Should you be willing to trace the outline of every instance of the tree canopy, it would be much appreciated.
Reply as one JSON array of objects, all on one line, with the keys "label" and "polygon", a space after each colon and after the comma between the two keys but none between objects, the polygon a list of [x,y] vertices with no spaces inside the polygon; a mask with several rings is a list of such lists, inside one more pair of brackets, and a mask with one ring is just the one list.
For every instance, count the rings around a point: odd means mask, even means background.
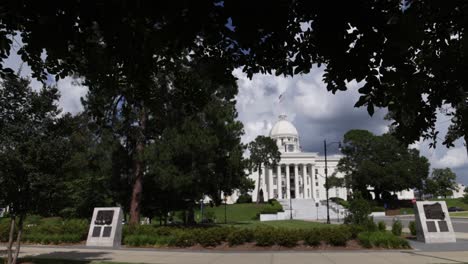
[{"label": "tree canopy", "polygon": [[448,196],[452,195],[457,188],[456,178],[456,174],[449,168],[434,168],[432,172],[430,177],[425,181],[424,193],[432,195],[436,197],[440,196],[445,198]]},{"label": "tree canopy", "polygon": [[413,149],[409,149],[395,138],[389,134],[385,134],[381,136],[376,136],[365,130],[349,130],[344,137],[344,145],[342,149],[344,156],[338,163],[338,170],[345,174],[345,184],[354,191],[358,191],[361,193],[367,193],[369,186],[373,191],[377,200],[385,192],[396,192],[412,188],[422,189],[424,180],[428,177],[429,169],[429,163],[427,159],[419,155],[419,151]]},{"label": "tree canopy", "polygon": [[275,140],[269,137],[260,135],[255,138],[255,140],[249,143],[248,148],[250,154],[249,161],[251,170],[258,171],[257,190],[257,202],[261,201],[260,195],[261,183],[262,167],[274,167],[280,161],[281,157],[281,153],[279,152],[277,144]]},{"label": "tree canopy", "polygon": [[329,91],[346,90],[349,82],[355,80],[361,84],[359,91],[362,95],[355,106],[366,106],[371,115],[376,107],[388,107],[395,126],[395,134],[407,144],[422,137],[437,139],[435,123],[438,110],[446,106],[450,107],[446,114],[453,119],[451,129],[444,143],[450,145],[458,138],[466,136],[468,129],[466,113],[466,39],[466,16],[468,5],[465,1],[368,1],[330,1],[322,2],[300,1],[258,1],[218,0],[161,2],[147,1],[134,2],[130,1],[51,1],[41,2],[24,0],[20,1],[3,1],[1,5],[0,54],[2,58],[7,58],[13,43],[11,36],[20,32],[23,45],[18,52],[32,67],[35,76],[46,79],[46,71],[61,77],[73,74],[84,76],[90,81],[98,79],[116,89],[115,82],[124,80],[133,84],[129,88],[142,98],[147,95],[144,88],[152,77],[152,71],[169,66],[180,59],[182,54],[190,53],[196,56],[221,58],[227,62],[227,68],[242,67],[249,76],[257,72],[290,75],[308,73],[314,65],[325,66],[324,80]]}]

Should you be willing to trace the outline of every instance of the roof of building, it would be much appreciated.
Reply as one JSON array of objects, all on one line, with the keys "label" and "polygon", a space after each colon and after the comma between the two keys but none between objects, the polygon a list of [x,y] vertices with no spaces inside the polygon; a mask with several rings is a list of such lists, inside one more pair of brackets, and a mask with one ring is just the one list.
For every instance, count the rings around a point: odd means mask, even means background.
[{"label": "roof of building", "polygon": [[298,137],[298,132],[294,125],[286,119],[286,115],[280,115],[278,120],[273,127],[270,132],[270,137],[280,136],[285,135],[289,135]]}]

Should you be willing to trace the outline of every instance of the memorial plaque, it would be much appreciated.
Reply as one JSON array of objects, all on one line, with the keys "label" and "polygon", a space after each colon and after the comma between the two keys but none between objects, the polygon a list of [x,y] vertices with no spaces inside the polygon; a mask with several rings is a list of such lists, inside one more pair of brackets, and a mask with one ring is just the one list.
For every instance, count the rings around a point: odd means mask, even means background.
[{"label": "memorial plaque", "polygon": [[434,221],[426,221],[428,232],[437,232],[437,229]]},{"label": "memorial plaque", "polygon": [[449,229],[446,221],[438,221],[439,227],[440,232],[449,232]]},{"label": "memorial plaque", "polygon": [[123,215],[121,207],[102,207],[100,208],[94,208],[91,224],[90,226],[86,243],[87,246],[102,247],[120,247],[121,243],[122,235],[122,223]]},{"label": "memorial plaque", "polygon": [[101,228],[100,226],[96,226],[93,228],[92,237],[99,237],[101,232]]},{"label": "memorial plaque", "polygon": [[95,222],[96,225],[110,225],[112,222],[114,211],[112,210],[100,210],[102,211],[98,211],[98,213]]},{"label": "memorial plaque", "polygon": [[105,228],[104,226],[103,235],[101,236],[106,237],[110,237],[112,229],[112,227],[110,226],[106,226]]},{"label": "memorial plaque", "polygon": [[416,201],[414,208],[416,224],[416,230],[417,240],[427,243],[455,243],[456,239],[448,209],[445,201]]},{"label": "memorial plaque", "polygon": [[426,218],[427,219],[435,219],[444,220],[445,218],[445,214],[443,211],[440,203],[437,203],[429,205],[424,205],[424,210]]}]

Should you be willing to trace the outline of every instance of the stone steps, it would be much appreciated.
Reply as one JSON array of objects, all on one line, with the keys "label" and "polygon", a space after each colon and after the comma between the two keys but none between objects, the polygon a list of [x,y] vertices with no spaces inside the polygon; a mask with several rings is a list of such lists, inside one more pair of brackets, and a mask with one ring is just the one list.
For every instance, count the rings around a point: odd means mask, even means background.
[{"label": "stone steps", "polygon": [[[316,201],[313,199],[282,199],[277,201],[283,206],[283,210],[289,215],[291,213],[290,210],[292,204],[292,211],[293,219],[308,220],[322,220],[327,218],[327,212],[326,201],[322,201],[318,203],[318,208],[316,205]],[[343,218],[345,213],[345,209],[341,206],[330,201],[329,203],[330,207],[330,218],[332,219]],[[338,216],[338,210],[341,213]]]}]

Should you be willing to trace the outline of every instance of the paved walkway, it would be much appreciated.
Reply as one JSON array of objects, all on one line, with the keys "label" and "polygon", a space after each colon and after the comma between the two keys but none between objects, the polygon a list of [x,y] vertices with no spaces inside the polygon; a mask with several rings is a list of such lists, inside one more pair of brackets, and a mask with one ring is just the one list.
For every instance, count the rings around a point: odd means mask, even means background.
[{"label": "paved walkway", "polygon": [[279,264],[281,263],[292,264],[298,263],[303,264],[307,263],[322,264],[337,264],[341,263],[352,264],[362,264],[425,263],[459,263],[468,262],[468,251],[438,252],[406,251],[386,251],[382,250],[368,251],[324,251],[304,252],[292,251],[270,252],[211,252],[201,251],[199,252],[158,250],[152,249],[93,249],[82,247],[60,247],[28,246],[22,247],[21,256],[36,256],[44,258],[54,258],[80,260],[100,260],[120,262],[141,263],[149,263],[174,264],[178,263],[191,264],[232,264],[245,264],[249,263],[262,264]]}]

